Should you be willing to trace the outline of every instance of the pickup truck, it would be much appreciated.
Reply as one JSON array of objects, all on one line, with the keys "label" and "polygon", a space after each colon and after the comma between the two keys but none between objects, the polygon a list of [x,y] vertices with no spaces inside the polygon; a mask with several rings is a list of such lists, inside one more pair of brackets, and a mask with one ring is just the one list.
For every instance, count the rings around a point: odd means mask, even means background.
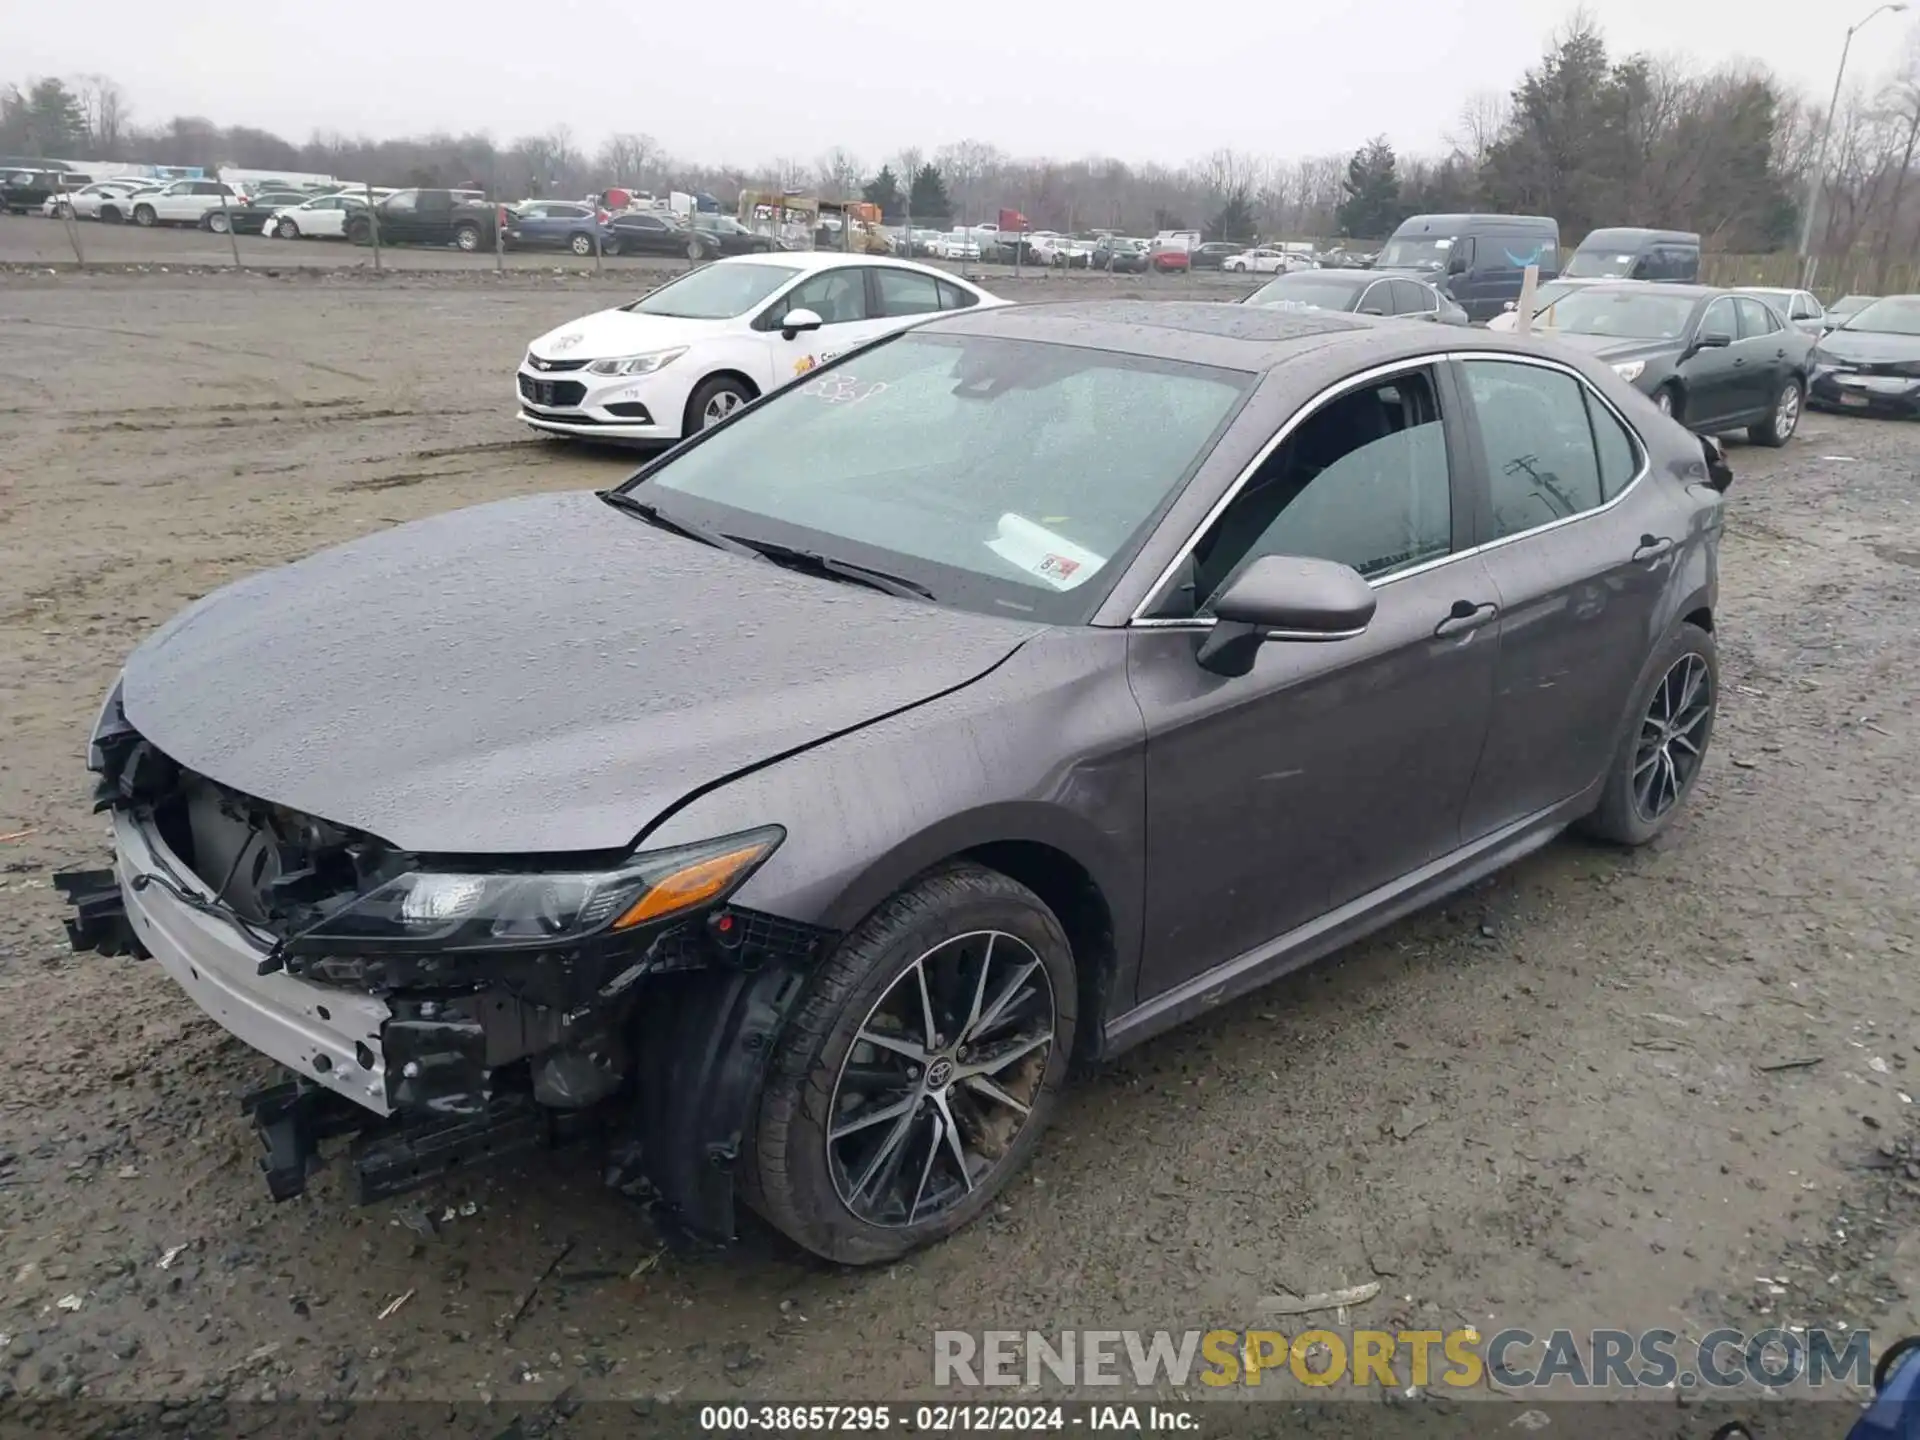
[{"label": "pickup truck", "polygon": [[357,244],[371,244],[376,225],[380,244],[452,245],[467,253],[495,248],[499,209],[476,192],[425,188],[400,190],[379,201],[370,211],[362,210],[348,216],[345,227],[345,238]]}]

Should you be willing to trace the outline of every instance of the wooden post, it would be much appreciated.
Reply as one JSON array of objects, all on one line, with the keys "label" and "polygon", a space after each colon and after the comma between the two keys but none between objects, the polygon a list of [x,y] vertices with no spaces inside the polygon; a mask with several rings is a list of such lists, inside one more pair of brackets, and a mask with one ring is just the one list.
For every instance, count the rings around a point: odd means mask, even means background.
[{"label": "wooden post", "polygon": [[1537,264],[1525,267],[1520,295],[1515,313],[1517,334],[1525,335],[1532,334],[1532,319],[1539,272],[1539,268]]},{"label": "wooden post", "polygon": [[381,246],[375,199],[369,182],[362,181],[369,214],[369,233],[374,252],[374,266],[377,272],[382,269]]},{"label": "wooden post", "polygon": [[237,239],[232,222],[231,213],[227,203],[227,189],[224,182],[219,181],[217,169],[215,182],[219,187],[218,192],[222,214],[226,217],[228,234],[234,262],[237,269],[244,268],[237,245]]},{"label": "wooden post", "polygon": [[78,229],[77,220],[70,200],[58,207],[65,224],[69,239],[76,256],[76,261],[80,268],[84,269],[86,264]]}]

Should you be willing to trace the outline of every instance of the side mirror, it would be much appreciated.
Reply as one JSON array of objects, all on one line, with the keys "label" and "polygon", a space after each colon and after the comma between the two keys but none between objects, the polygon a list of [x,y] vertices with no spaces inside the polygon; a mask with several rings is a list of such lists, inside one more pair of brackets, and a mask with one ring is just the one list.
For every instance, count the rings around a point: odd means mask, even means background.
[{"label": "side mirror", "polygon": [[1732,337],[1724,333],[1702,333],[1695,338],[1687,353],[1690,355],[1705,350],[1729,347],[1732,342]]},{"label": "side mirror", "polygon": [[1450,259],[1447,270],[1448,276],[1468,274],[1468,265],[1464,256],[1455,256]]},{"label": "side mirror", "polygon": [[791,341],[800,333],[815,331],[823,327],[824,321],[818,313],[809,309],[800,308],[788,311],[782,321],[781,330],[783,339]]},{"label": "side mirror", "polygon": [[1278,555],[1261,557],[1245,569],[1213,600],[1215,624],[1196,654],[1197,663],[1211,672],[1234,677],[1248,672],[1260,647],[1270,639],[1320,642],[1354,638],[1366,630],[1378,604],[1372,587],[1351,567],[1327,560]]}]

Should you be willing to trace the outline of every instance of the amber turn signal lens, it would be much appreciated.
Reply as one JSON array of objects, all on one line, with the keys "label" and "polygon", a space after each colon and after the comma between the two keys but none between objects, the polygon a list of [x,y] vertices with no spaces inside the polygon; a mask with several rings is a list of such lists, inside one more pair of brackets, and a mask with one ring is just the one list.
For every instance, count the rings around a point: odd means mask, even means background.
[{"label": "amber turn signal lens", "polygon": [[768,844],[756,844],[691,863],[653,883],[613,925],[613,930],[620,930],[677,913],[707,901],[724,892],[743,869],[767,854]]}]

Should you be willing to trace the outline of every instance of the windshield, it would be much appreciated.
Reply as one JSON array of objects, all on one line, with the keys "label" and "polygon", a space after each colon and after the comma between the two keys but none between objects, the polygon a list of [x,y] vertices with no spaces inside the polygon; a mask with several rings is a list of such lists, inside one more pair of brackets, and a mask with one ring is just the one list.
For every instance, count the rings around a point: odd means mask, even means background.
[{"label": "windshield", "polygon": [[1572,278],[1626,278],[1631,276],[1637,257],[1635,253],[1613,249],[1590,250],[1580,249],[1572,256],[1563,274]]},{"label": "windshield", "polygon": [[689,272],[622,308],[628,312],[674,318],[718,320],[738,317],[761,303],[799,272],[792,267],[760,263],[730,264],[722,263]]},{"label": "windshield", "polygon": [[1375,265],[1380,268],[1437,268],[1444,265],[1454,242],[1450,237],[1396,239],[1389,241],[1379,254]]},{"label": "windshield", "polygon": [[1861,309],[1840,327],[1846,331],[1911,336],[1920,336],[1920,297],[1899,296],[1877,300]]},{"label": "windshield", "polygon": [[1695,302],[1692,296],[1654,293],[1638,288],[1604,286],[1574,288],[1537,316],[1545,324],[1571,334],[1640,339],[1678,339],[1686,333]]},{"label": "windshield", "polygon": [[775,542],[890,571],[925,587],[945,604],[1066,624],[1087,620],[1148,525],[1179,491],[1255,378],[1249,374],[1067,346],[910,332],[780,393],[638,477],[635,484],[665,512],[744,539]]},{"label": "windshield", "polygon": [[1359,290],[1370,281],[1356,281],[1298,273],[1279,276],[1251,294],[1244,303],[1255,305],[1338,310],[1348,309]]},{"label": "windshield", "polygon": [[1828,314],[1849,314],[1864,308],[1874,302],[1875,297],[1860,295],[1848,295],[1835,302],[1828,310]]}]

